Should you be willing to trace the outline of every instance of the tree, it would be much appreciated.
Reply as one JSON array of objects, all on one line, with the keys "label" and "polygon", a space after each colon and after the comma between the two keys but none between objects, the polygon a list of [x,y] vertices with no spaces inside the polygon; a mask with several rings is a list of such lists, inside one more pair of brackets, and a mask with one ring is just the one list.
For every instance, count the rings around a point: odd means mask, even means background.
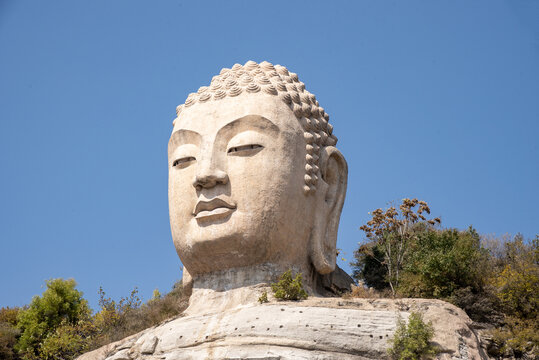
[{"label": "tree", "polygon": [[[428,220],[423,214],[430,214],[430,209],[426,202],[415,199],[404,198],[398,210],[394,207],[388,208],[385,212],[381,209],[377,209],[372,212],[372,219],[359,228],[365,232],[368,242],[359,248],[359,253],[365,253],[385,267],[387,271],[386,277],[392,292],[395,296],[400,278],[400,273],[402,269],[411,244],[416,237],[416,230],[419,228],[423,229],[427,226],[433,226],[441,222],[440,218],[436,218]],[[375,247],[383,255],[381,258],[376,255]]]},{"label": "tree", "polygon": [[41,296],[35,296],[32,301],[28,309],[20,311],[17,318],[17,325],[21,332],[21,335],[16,345],[16,349],[22,354],[23,359],[47,358],[41,352],[41,346],[44,340],[51,334],[61,325],[75,325],[81,321],[88,320],[91,312],[86,301],[83,297],[82,292],[76,290],[76,282],[72,279],[64,280],[60,278],[46,281],[47,288]]},{"label": "tree", "polygon": [[539,235],[530,241],[525,241],[522,235],[518,234],[512,240],[506,241],[503,245],[503,251],[497,260],[497,268],[492,275],[492,281],[496,291],[496,295],[501,304],[505,317],[502,325],[492,331],[493,339],[497,346],[491,355],[511,354],[517,357],[523,357],[525,352],[529,358],[539,358],[539,336],[537,330],[539,326],[539,267]]},{"label": "tree", "polygon": [[357,281],[361,282],[368,286],[377,290],[382,290],[388,288],[389,284],[387,281],[387,269],[379,259],[383,259],[384,255],[384,251],[380,245],[376,244],[369,246],[367,251],[365,247],[361,247],[354,252],[355,261],[350,263],[353,269],[352,277]]},{"label": "tree", "polygon": [[539,318],[539,297],[538,293],[539,285],[539,236],[527,244],[521,235],[516,235],[513,240],[505,243],[505,256],[503,265],[496,275],[494,283],[498,290],[498,296],[504,307],[505,312],[509,315],[524,319],[535,319]]}]

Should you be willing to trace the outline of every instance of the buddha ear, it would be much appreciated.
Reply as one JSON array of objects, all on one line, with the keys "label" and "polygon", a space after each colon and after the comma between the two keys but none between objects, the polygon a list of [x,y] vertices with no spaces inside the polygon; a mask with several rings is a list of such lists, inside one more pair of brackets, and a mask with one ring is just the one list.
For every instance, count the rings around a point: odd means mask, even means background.
[{"label": "buddha ear", "polygon": [[310,242],[310,254],[311,260],[319,274],[328,274],[335,270],[336,262],[336,245],[339,221],[345,197],[347,185],[347,164],[343,156],[338,149],[332,146],[328,146],[321,149],[319,164],[321,176],[315,193],[316,203],[315,219]]}]

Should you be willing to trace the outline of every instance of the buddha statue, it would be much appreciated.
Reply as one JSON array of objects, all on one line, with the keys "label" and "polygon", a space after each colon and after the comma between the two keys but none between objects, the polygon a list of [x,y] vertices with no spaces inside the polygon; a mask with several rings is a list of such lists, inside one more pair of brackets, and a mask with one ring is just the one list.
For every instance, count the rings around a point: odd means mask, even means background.
[{"label": "buddha statue", "polygon": [[324,292],[325,277],[336,269],[336,243],[339,220],[344,201],[347,181],[347,165],[343,156],[335,146],[337,142],[328,115],[298,77],[282,66],[249,61],[243,65],[237,64],[213,77],[210,84],[189,95],[184,104],[177,107],[177,113],[168,147],[169,169],[169,205],[172,236],[178,254],[184,266],[184,285],[198,288],[227,290],[271,281],[288,269],[303,273],[305,289],[314,294]]},{"label": "buddha statue", "polygon": [[[410,311],[422,311],[428,320],[435,320],[435,340],[441,347],[441,359],[483,359],[477,338],[465,313],[454,306],[439,300],[417,299],[348,299],[320,296],[332,290],[336,279],[344,279],[336,264],[336,239],[347,183],[347,163],[335,146],[337,142],[325,111],[296,75],[282,66],[249,61],[244,65],[236,64],[213,78],[210,85],[190,94],[184,104],[179,106],[168,148],[170,221],[174,244],[184,267],[184,288],[192,289],[188,308],[182,315],[83,355],[77,360],[159,360],[227,359],[272,360],[298,359],[359,360],[385,358],[389,339],[395,331],[399,316],[406,319]],[[258,304],[258,297],[287,269],[302,273],[309,299],[299,302],[280,302],[270,297],[269,303]],[[339,286],[346,287],[351,281],[350,277]]]}]

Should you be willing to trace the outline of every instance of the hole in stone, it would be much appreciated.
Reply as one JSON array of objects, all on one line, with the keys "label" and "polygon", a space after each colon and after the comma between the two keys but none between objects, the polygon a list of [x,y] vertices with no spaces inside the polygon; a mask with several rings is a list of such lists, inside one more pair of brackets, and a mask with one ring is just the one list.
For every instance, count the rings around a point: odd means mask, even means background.
[{"label": "hole in stone", "polygon": [[255,326],[251,326],[251,329],[255,328]]},{"label": "hole in stone", "polygon": [[383,339],[383,336],[379,336],[380,339]]},{"label": "hole in stone", "polygon": [[236,328],[233,330],[237,330],[237,326]]},{"label": "hole in stone", "polygon": [[205,336],[205,339],[208,339],[209,336]]},{"label": "hole in stone", "polygon": [[283,325],[278,326],[281,328],[283,328]]},{"label": "hole in stone", "polygon": [[373,337],[372,333],[370,336],[369,334],[370,338],[374,338]]},{"label": "hole in stone", "polygon": [[308,323],[307,325],[306,323],[305,327],[309,327]]},{"label": "hole in stone", "polygon": [[299,311],[299,313],[303,313],[303,311]]},{"label": "hole in stone", "polygon": [[271,328],[267,328],[267,331],[271,330],[269,329]]},{"label": "hole in stone", "polygon": [[358,324],[357,327],[361,327],[361,324]]},{"label": "hole in stone", "polygon": [[281,311],[285,311],[282,307],[281,310]]},{"label": "hole in stone", "polygon": [[178,337],[181,339],[183,336]]}]

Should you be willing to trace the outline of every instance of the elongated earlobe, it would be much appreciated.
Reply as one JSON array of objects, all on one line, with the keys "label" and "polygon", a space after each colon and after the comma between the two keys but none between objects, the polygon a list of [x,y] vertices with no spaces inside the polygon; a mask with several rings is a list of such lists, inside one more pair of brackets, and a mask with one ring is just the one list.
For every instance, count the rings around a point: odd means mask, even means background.
[{"label": "elongated earlobe", "polygon": [[320,164],[321,180],[315,194],[316,200],[316,208],[314,226],[311,233],[310,246],[310,254],[311,260],[318,273],[323,274],[331,273],[335,269],[336,263],[336,245],[339,221],[345,197],[347,184],[347,164],[343,156],[337,148],[329,146],[322,149],[320,160]]}]

